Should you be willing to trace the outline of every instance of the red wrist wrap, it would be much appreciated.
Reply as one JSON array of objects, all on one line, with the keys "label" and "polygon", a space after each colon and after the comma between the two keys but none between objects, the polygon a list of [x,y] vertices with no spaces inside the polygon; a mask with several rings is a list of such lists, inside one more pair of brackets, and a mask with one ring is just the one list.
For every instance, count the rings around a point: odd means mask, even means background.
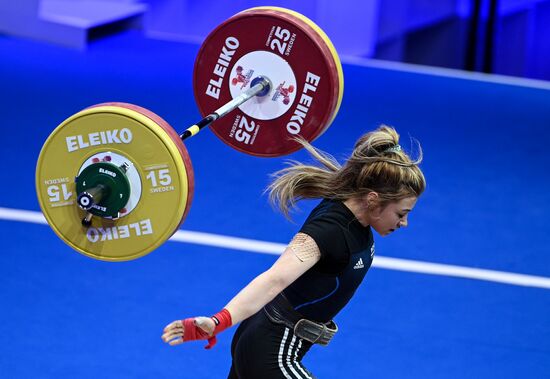
[{"label": "red wrist wrap", "polygon": [[225,308],[211,317],[215,324],[215,328],[212,337],[202,329],[198,327],[195,323],[194,318],[190,318],[183,320],[184,332],[184,341],[197,340],[208,340],[208,345],[205,346],[206,349],[211,349],[217,342],[216,334],[218,334],[232,325],[231,314]]},{"label": "red wrist wrap", "polygon": [[232,325],[232,320],[231,315],[228,310],[224,308],[224,309],[211,317],[215,323],[216,325],[215,329],[214,334],[217,334],[228,328]]}]

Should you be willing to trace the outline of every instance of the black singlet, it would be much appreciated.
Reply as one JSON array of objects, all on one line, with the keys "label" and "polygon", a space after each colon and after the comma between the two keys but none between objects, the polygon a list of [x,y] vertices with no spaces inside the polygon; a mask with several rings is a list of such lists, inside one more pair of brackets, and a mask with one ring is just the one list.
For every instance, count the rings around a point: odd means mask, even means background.
[{"label": "black singlet", "polygon": [[375,249],[371,228],[362,226],[349,209],[340,201],[329,200],[325,199],[313,210],[305,222],[300,231],[312,237],[319,247],[321,254],[321,260],[292,284],[284,290],[284,294],[294,308],[306,318],[316,321],[326,322],[332,319],[349,301],[362,281],[372,262]]}]

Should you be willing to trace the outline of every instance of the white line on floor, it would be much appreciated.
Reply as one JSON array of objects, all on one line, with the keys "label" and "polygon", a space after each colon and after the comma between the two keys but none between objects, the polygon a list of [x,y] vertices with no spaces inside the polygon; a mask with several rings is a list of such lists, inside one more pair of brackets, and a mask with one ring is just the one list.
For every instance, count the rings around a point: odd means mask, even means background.
[{"label": "white line on floor", "polygon": [[[545,277],[459,266],[379,256],[375,256],[373,267],[432,275],[448,276],[495,282],[513,285],[550,289],[550,278]],[[277,255],[281,254],[285,248],[285,244],[277,243],[198,232],[179,230],[171,237],[169,241],[181,242],[258,253]],[[39,212],[5,208],[0,208],[0,219],[41,224],[47,224],[43,214]]]}]

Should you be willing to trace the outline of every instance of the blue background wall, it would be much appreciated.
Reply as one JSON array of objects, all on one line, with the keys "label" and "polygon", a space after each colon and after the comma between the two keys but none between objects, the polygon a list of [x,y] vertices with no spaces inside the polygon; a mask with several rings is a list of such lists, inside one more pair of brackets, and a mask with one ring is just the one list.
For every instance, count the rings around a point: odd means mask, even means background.
[{"label": "blue background wall", "polygon": [[[149,37],[200,43],[215,26],[241,10],[260,5],[281,6],[296,10],[318,23],[332,39],[340,55],[398,61],[463,69],[483,70],[484,63],[490,60],[491,67],[487,72],[550,80],[550,1],[546,0],[345,0],[338,1],[320,0],[273,0],[268,2],[253,0],[238,0],[229,2],[222,0],[195,1],[195,0],[23,0],[16,2],[0,2],[0,32],[47,40],[85,48],[88,36],[93,35],[104,26],[118,21],[126,26],[142,27]],[[494,19],[490,19],[491,2],[495,4]],[[470,64],[467,57],[470,50],[475,52]],[[479,15],[475,13],[476,3],[479,7]],[[486,50],[492,55],[489,60],[486,56]]]},{"label": "blue background wall", "polygon": [[[323,28],[331,38],[341,55],[347,55],[456,68],[465,68],[465,58],[471,24],[474,20],[473,12],[475,1],[471,0],[368,0],[362,1],[348,0],[338,1],[316,0],[304,1],[276,0],[268,4],[294,9],[311,18]],[[492,72],[503,74],[544,79],[550,79],[550,40],[548,36],[550,25],[549,2],[545,0],[499,0],[497,3],[493,52],[495,63]],[[199,41],[220,22],[243,9],[266,4],[258,1],[243,0],[233,2],[215,1],[200,2],[192,1],[159,1],[149,0],[150,11],[146,29],[152,36]],[[480,12],[477,29],[473,32],[476,37],[477,69],[482,69],[483,51],[488,43],[486,32],[490,0],[479,0]]]}]

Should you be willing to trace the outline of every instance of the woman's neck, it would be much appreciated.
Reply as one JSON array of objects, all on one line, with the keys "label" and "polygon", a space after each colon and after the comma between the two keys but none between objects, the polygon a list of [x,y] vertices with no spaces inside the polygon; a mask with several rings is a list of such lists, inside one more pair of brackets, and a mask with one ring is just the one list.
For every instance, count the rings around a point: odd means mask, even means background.
[{"label": "woman's neck", "polygon": [[365,227],[369,225],[368,217],[365,206],[361,200],[362,199],[356,198],[351,198],[344,201],[343,203],[353,214],[358,221]]}]

